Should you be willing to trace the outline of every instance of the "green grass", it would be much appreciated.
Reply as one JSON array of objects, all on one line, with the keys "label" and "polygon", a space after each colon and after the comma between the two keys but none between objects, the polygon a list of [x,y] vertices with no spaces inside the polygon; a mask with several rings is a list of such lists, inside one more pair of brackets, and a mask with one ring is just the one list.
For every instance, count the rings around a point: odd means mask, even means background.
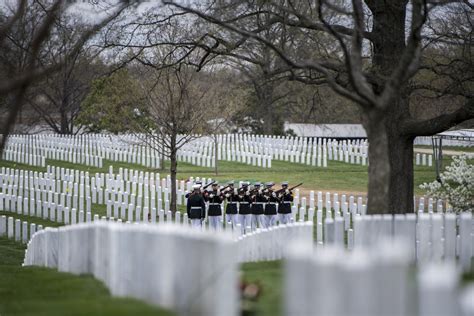
[{"label": "green grass", "polygon": [[0,237],[0,315],[137,315],[172,315],[171,312],[149,305],[134,299],[124,298],[112,298],[105,286],[91,276],[77,276],[66,273],[61,273],[51,269],[32,267],[21,268],[24,255],[24,245]]},{"label": "green grass", "polygon": [[12,217],[15,219],[19,219],[23,222],[24,221],[28,222],[28,224],[35,223],[37,227],[39,225],[43,225],[43,227],[58,227],[63,225],[62,223],[54,222],[49,220],[34,216],[29,216],[12,212],[4,211],[0,211],[0,216],[3,215],[7,216],[8,219],[8,217]]},{"label": "green grass", "polygon": [[246,282],[254,283],[258,284],[261,290],[261,293],[256,302],[249,302],[250,308],[254,311],[256,315],[262,315],[275,316],[283,314],[283,269],[281,261],[267,261],[263,262],[242,264],[243,280]]},{"label": "green grass", "polygon": [[[264,182],[271,181],[278,183],[282,181],[289,181],[291,185],[303,182],[304,189],[317,190],[332,190],[346,192],[367,192],[368,179],[367,166],[355,165],[334,161],[328,161],[328,168],[323,168],[274,160],[271,169],[266,169],[236,162],[218,161],[218,175],[216,175],[214,169],[196,166],[187,163],[179,162],[178,167],[178,179],[185,180],[192,176],[217,179],[221,182],[232,180],[239,180],[260,181]],[[111,164],[114,168],[114,172],[118,172],[119,168],[130,168],[142,171],[159,172],[161,177],[167,176],[169,170],[158,170],[134,164],[129,164],[104,160],[103,168],[90,167],[56,160],[47,160],[47,164],[55,166],[80,170],[92,173],[101,172],[108,172]],[[415,194],[424,194],[419,185],[425,182],[431,182],[435,180],[435,167],[419,166],[414,166],[415,174],[414,180]],[[45,172],[46,168],[33,167],[28,165],[14,163],[6,161],[0,161],[0,166],[33,170]],[[443,167],[450,164],[451,158],[446,156],[443,160]],[[105,209],[98,208],[99,214],[105,214]]]}]

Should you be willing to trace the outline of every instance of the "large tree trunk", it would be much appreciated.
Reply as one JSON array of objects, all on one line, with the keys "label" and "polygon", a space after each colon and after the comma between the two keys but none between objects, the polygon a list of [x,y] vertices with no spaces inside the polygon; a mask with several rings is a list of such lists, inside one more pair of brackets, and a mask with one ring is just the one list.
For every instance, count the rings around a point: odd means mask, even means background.
[{"label": "large tree trunk", "polygon": [[217,177],[218,173],[218,139],[217,134],[214,134],[214,150],[215,168],[215,174]]},{"label": "large tree trunk", "polygon": [[393,214],[402,213],[413,213],[413,205],[414,185],[413,181],[414,177],[413,162],[413,138],[401,135],[398,130],[391,129],[389,132],[389,158],[391,170],[390,175],[389,196],[388,194],[389,206],[388,211]]},{"label": "large tree trunk", "polygon": [[389,187],[391,171],[390,169],[388,132],[384,116],[373,112],[368,114],[364,122],[364,126],[366,130],[369,141],[368,156],[369,161],[368,174],[368,199],[367,214],[383,213],[387,213],[389,208],[389,203],[388,199],[389,193]]},{"label": "large tree trunk", "polygon": [[[364,126],[367,132],[369,143],[369,157],[368,214],[399,213],[413,212],[413,137],[404,135],[400,124],[410,116],[408,98],[402,86],[400,95],[384,108],[374,106],[364,112]],[[397,66],[405,48],[405,25],[407,0],[384,1],[380,0],[365,0],[366,3],[372,12],[373,16],[372,35],[373,50],[372,67],[371,71],[378,77],[389,77]],[[373,88],[376,95],[384,92],[384,81],[373,83]]]},{"label": "large tree trunk", "polygon": [[404,135],[400,128],[399,124],[406,113],[404,109],[407,104],[407,99],[400,98],[393,105],[392,110],[388,113],[373,109],[366,113],[364,119],[364,126],[367,132],[369,143],[369,164],[368,207],[367,214],[386,214],[409,213],[413,212],[413,199],[414,189],[413,178],[414,174],[413,169],[413,143],[414,137]]},{"label": "large tree trunk", "polygon": [[70,134],[73,132],[69,130],[69,123],[67,115],[67,113],[65,110],[61,109],[60,112],[60,133],[63,134]]}]

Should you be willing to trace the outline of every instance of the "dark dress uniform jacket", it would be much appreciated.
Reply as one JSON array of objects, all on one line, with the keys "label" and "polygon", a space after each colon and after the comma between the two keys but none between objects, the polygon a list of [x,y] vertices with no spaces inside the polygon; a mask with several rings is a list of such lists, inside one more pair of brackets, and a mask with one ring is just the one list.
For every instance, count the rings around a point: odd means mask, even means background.
[{"label": "dark dress uniform jacket", "polygon": [[[205,202],[204,198],[201,194],[197,193],[193,193],[189,195],[187,202],[187,213],[189,218],[192,219],[201,219],[205,217]],[[195,207],[199,207],[200,209],[195,208]]]},{"label": "dark dress uniform jacket", "polygon": [[245,195],[246,191],[242,190],[239,190],[240,203],[239,214],[246,215],[251,214],[251,211],[250,207],[251,199],[250,195]]},{"label": "dark dress uniform jacket", "polygon": [[288,194],[284,192],[280,198],[280,202],[278,210],[278,213],[284,214],[288,214],[291,213],[291,202],[293,202],[293,195],[291,191]]},{"label": "dark dress uniform jacket", "polygon": [[258,190],[256,194],[252,196],[252,200],[253,202],[251,210],[252,214],[257,215],[265,214],[264,213],[264,204],[263,204],[266,200],[263,194],[264,193],[259,193]]},{"label": "dark dress uniform jacket", "polygon": [[277,207],[276,207],[279,201],[277,197],[275,197],[272,195],[274,191],[272,190],[267,190],[267,192],[265,192],[265,195],[267,202],[265,206],[264,214],[267,215],[276,215],[277,213]]},{"label": "dark dress uniform jacket", "polygon": [[234,190],[230,190],[230,191],[225,192],[231,195],[227,198],[227,201],[226,214],[237,214],[238,212],[238,204],[240,200],[240,199],[238,195],[234,194]]},{"label": "dark dress uniform jacket", "polygon": [[[208,215],[211,216],[218,216],[222,215],[221,204],[223,200],[222,196],[220,194],[219,195],[217,189],[216,191],[212,191],[208,193],[207,197],[206,197],[209,202]],[[212,194],[214,195],[211,199],[210,196]]]}]

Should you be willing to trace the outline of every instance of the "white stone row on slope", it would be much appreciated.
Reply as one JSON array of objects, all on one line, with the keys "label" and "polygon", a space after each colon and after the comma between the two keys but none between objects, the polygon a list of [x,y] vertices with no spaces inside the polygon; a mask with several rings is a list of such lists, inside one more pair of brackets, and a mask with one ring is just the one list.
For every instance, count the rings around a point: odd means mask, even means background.
[{"label": "white stone row on slope", "polygon": [[5,237],[5,236],[9,239],[13,239],[18,242],[27,243],[35,233],[35,232],[43,229],[42,225],[35,226],[37,225],[34,223],[29,224],[25,221],[22,222],[20,219],[16,219],[12,217],[7,217],[4,215],[0,215],[0,237]]},{"label": "white stone row on slope", "polygon": [[7,148],[3,151],[2,158],[4,160],[11,161],[15,162],[34,166],[38,166],[42,167],[46,166],[46,158],[42,156],[37,155],[29,154],[25,152],[17,151]]},{"label": "white stone row on slope", "polygon": [[308,315],[321,316],[326,315],[365,316],[402,316],[406,315],[423,316],[442,315],[461,316],[459,288],[459,271],[452,262],[431,263],[417,270],[416,285],[413,279],[409,250],[404,242],[396,241],[380,241],[371,248],[361,248],[349,253],[337,247],[319,248],[315,249],[296,243],[290,244],[284,267],[284,303],[285,315]]},{"label": "white stone row on slope", "polygon": [[427,166],[431,167],[433,163],[433,156],[430,154],[424,154],[416,153],[415,158],[415,164],[418,165]]},{"label": "white stone row on slope", "polygon": [[[267,168],[271,168],[271,159],[277,159],[316,166],[327,167],[327,160],[338,160],[348,163],[367,164],[367,144],[359,140],[338,142],[334,140],[303,138],[282,140],[271,136],[244,135],[240,134],[229,135],[218,135],[217,156],[214,152],[216,148],[213,138],[197,135],[197,139],[186,144],[178,152],[178,160],[202,166],[213,167],[215,163],[216,155],[218,160],[237,161]],[[143,142],[138,135],[122,135],[118,136],[102,135],[61,136],[54,135],[12,135],[7,146],[7,150],[20,151],[27,150],[47,158],[95,165],[99,163],[96,158],[140,164],[151,167],[159,166],[159,155],[149,147],[142,146]],[[79,157],[90,157],[84,159]]]},{"label": "white stone row on slope", "polygon": [[229,236],[220,234],[216,235],[198,232],[182,226],[170,225],[157,226],[149,225],[126,225],[107,222],[98,222],[93,224],[85,224],[44,230],[34,235],[25,253],[24,266],[36,265],[56,268],[60,271],[76,274],[91,274],[105,284],[114,296],[132,297],[177,311],[181,315],[237,315],[238,306],[237,279],[237,262],[235,244]]},{"label": "white stone row on slope", "polygon": [[[458,259],[460,266],[467,271],[471,266],[471,260],[474,256],[474,223],[472,213],[467,212],[457,215],[451,213],[445,214],[408,214],[404,215],[400,214],[394,216],[388,215],[354,216],[353,230],[347,231],[348,245],[350,249],[369,247],[376,244],[378,240],[385,238],[392,239],[405,239],[410,248],[410,257],[420,263],[433,262]],[[325,239],[331,244],[343,245],[344,235],[344,230],[336,227],[344,224],[335,223],[326,227],[325,234],[332,234]]]},{"label": "white stone row on slope", "polygon": [[285,253],[284,251],[286,245],[295,241],[308,245],[313,245],[313,226],[312,222],[305,222],[303,223],[295,223],[276,226],[266,229],[258,229],[255,231],[240,237],[238,239],[239,262],[251,262],[275,260],[279,260],[285,257]]}]

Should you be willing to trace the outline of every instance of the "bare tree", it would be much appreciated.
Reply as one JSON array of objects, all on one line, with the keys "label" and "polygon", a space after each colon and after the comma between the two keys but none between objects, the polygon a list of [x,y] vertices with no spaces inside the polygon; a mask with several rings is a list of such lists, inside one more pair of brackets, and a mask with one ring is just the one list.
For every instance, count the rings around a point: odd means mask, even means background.
[{"label": "bare tree", "polygon": [[[474,107],[472,95],[472,58],[468,58],[472,51],[472,5],[467,1],[444,1],[400,0],[388,1],[376,0],[330,1],[321,0],[313,2],[277,0],[265,1],[231,1],[221,2],[209,1],[205,3],[184,5],[179,1],[163,1],[176,10],[175,15],[181,17],[184,11],[210,24],[209,28],[201,27],[202,34],[197,45],[211,56],[221,54],[229,55],[244,42],[254,42],[267,46],[281,59],[292,79],[313,85],[328,85],[337,93],[354,102],[360,108],[363,124],[369,139],[369,158],[368,213],[398,213],[413,212],[413,141],[416,136],[436,134],[474,116]],[[411,93],[422,88],[456,96],[455,110],[447,109],[441,114],[425,117],[415,115],[417,104],[410,103]],[[265,31],[277,27],[304,34],[305,48],[298,55],[282,46],[280,42],[266,36]],[[441,36],[427,30],[429,25],[439,25],[453,18],[446,14],[447,9],[456,11],[462,31],[455,28],[440,30]],[[428,48],[447,51],[454,48],[439,66],[429,62],[423,57]],[[413,86],[415,76],[423,70],[438,79],[435,84],[422,87]],[[459,73],[464,73],[459,89],[449,89],[449,82],[458,82]],[[321,38],[330,38],[335,45],[321,45]],[[258,18],[266,22],[261,27],[255,27]],[[233,40],[229,33],[238,35],[238,40]],[[238,56],[244,60],[250,57]]]},{"label": "bare tree", "polygon": [[[53,38],[52,29],[59,18],[69,9],[74,9],[74,3],[70,1],[52,0],[21,0],[14,6],[10,8],[4,4],[0,10],[0,45],[2,53],[0,55],[0,66],[2,79],[0,83],[0,98],[6,100],[6,114],[1,127],[2,140],[0,144],[0,153],[3,149],[7,138],[25,101],[26,94],[31,85],[41,80],[47,75],[58,71],[63,68],[67,60],[71,59],[97,31],[119,15],[128,5],[128,1],[119,1],[109,7],[108,13],[93,23],[84,28],[83,32],[71,43],[67,52],[55,63],[41,64],[40,58],[46,43]],[[27,37],[25,33],[31,33]]]},{"label": "bare tree", "polygon": [[36,84],[32,85],[26,98],[28,103],[42,120],[55,132],[61,134],[76,134],[82,129],[76,120],[81,109],[81,104],[89,91],[91,82],[107,69],[98,56],[101,51],[92,47],[88,43],[67,58],[61,58],[70,51],[76,40],[83,32],[84,27],[79,16],[63,16],[58,18],[51,32],[52,36],[44,45],[39,61],[40,65],[53,65],[59,62],[64,64],[59,71],[47,74],[43,79]]},{"label": "bare tree", "polygon": [[215,93],[206,87],[206,80],[202,80],[203,75],[210,75],[196,72],[194,67],[186,63],[168,63],[168,67],[151,67],[148,72],[141,72],[148,80],[142,84],[143,92],[145,96],[145,113],[135,113],[139,117],[134,120],[136,135],[146,144],[170,161],[171,191],[171,202],[170,207],[172,211],[176,211],[176,183],[178,168],[177,152],[186,144],[202,135],[213,135],[226,121],[226,114],[222,113],[223,105],[213,104]]}]

